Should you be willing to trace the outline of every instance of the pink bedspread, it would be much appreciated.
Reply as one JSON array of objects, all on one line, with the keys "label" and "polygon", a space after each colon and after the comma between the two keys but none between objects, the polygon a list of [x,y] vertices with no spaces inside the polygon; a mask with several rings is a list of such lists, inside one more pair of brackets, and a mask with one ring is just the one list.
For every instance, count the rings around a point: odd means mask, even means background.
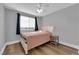
[{"label": "pink bedspread", "polygon": [[28,50],[29,50],[35,47],[45,43],[49,41],[50,39],[51,33],[50,32],[42,31],[38,31],[34,32],[22,32],[21,35],[26,38],[27,42]]}]

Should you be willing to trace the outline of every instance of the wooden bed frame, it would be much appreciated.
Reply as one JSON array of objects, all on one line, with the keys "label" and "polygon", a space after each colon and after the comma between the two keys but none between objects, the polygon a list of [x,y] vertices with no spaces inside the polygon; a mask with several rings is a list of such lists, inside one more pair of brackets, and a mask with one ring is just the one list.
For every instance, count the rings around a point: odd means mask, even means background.
[{"label": "wooden bed frame", "polygon": [[[50,32],[34,32],[36,33],[35,35],[31,35],[27,37],[26,35],[25,36],[23,34],[21,34],[21,43],[25,51],[25,54],[28,54],[28,50],[32,49],[40,45],[44,44],[44,43],[46,43],[50,41],[50,36],[51,36],[51,33]],[[36,34],[38,34],[36,35]]]}]

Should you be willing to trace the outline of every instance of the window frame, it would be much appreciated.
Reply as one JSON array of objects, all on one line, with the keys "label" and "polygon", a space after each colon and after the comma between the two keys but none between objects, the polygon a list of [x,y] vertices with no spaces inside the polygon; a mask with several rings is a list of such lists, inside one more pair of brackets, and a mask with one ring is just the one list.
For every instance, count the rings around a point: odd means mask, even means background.
[{"label": "window frame", "polygon": [[[21,31],[23,28],[23,30],[30,29],[35,29],[35,19],[34,17],[28,17],[29,16],[20,15],[20,27]],[[32,28],[30,25],[28,25],[31,27],[25,26],[27,27],[21,27],[21,21],[22,21],[21,17],[25,17],[29,19],[28,20],[30,20],[32,18],[34,19],[34,24]],[[30,22],[28,21],[29,23],[30,24]]]}]

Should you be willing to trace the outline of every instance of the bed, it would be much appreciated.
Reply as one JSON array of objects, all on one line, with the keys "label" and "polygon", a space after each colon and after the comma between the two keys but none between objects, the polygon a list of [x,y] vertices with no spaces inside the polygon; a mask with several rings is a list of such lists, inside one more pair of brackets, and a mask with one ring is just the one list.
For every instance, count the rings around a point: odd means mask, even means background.
[{"label": "bed", "polygon": [[21,38],[21,43],[24,49],[26,54],[29,52],[27,51],[36,47],[45,43],[49,42],[50,40],[51,33],[47,31],[36,31],[34,32],[22,32],[21,34],[22,40]]}]

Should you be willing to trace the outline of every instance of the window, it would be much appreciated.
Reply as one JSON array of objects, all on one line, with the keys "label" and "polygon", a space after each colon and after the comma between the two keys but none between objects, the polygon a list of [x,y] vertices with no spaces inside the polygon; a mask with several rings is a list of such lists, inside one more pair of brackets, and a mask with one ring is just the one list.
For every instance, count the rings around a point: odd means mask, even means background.
[{"label": "window", "polygon": [[23,29],[34,29],[35,27],[35,18],[28,17],[24,16],[21,16],[20,19],[20,28]]}]

